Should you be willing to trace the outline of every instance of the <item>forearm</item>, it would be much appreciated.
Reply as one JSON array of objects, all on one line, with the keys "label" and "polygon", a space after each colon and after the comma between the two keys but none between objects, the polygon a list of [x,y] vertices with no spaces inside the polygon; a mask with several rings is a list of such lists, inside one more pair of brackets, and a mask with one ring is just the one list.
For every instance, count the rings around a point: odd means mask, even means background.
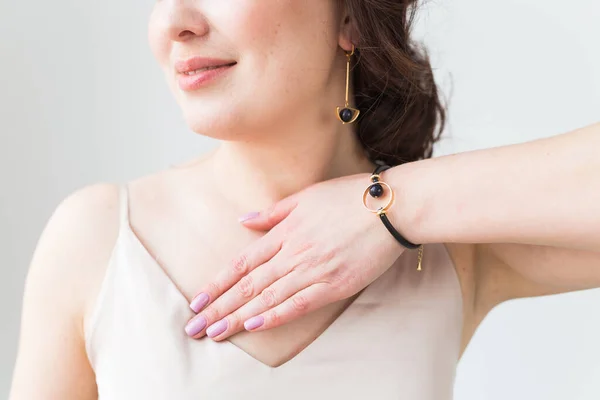
[{"label": "forearm", "polygon": [[[600,250],[600,123],[567,133],[523,143],[438,157],[402,165],[389,170],[383,179],[398,191],[403,191],[389,212],[410,225],[402,227],[406,237],[417,243],[456,242],[469,243],[493,243],[497,242],[547,245],[588,250]],[[408,217],[401,217],[404,211]]]}]

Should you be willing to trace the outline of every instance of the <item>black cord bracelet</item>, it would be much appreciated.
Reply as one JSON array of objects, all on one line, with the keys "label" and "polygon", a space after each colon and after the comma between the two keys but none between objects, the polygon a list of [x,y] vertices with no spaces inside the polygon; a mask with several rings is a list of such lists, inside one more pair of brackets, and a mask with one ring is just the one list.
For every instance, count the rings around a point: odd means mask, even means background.
[{"label": "black cord bracelet", "polygon": [[[421,263],[423,247],[422,244],[416,244],[411,242],[402,236],[393,226],[386,215],[386,211],[393,203],[395,196],[391,187],[380,179],[380,173],[390,168],[390,166],[380,161],[376,161],[378,165],[370,177],[372,183],[366,188],[363,194],[363,205],[371,212],[378,214],[384,225],[394,238],[403,246],[411,250],[419,248],[418,270],[421,270]],[[367,194],[368,194],[375,198],[381,197],[385,193],[384,186],[387,187],[390,193],[390,198],[387,204],[375,210],[368,207],[366,203]]]}]

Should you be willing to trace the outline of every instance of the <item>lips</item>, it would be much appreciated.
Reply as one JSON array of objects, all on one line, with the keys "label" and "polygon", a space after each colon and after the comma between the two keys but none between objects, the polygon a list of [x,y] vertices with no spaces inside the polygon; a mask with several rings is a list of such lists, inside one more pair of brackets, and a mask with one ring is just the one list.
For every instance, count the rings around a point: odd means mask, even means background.
[{"label": "lips", "polygon": [[189,74],[195,71],[200,70],[207,68],[213,68],[223,66],[233,66],[236,62],[231,60],[227,60],[211,58],[194,57],[186,60],[177,61],[174,66],[176,71],[180,74]]},{"label": "lips", "polygon": [[219,79],[223,78],[237,63],[224,60],[208,59],[197,58],[184,61],[176,64],[177,76],[177,82],[180,89],[186,92],[192,92],[209,85]]}]

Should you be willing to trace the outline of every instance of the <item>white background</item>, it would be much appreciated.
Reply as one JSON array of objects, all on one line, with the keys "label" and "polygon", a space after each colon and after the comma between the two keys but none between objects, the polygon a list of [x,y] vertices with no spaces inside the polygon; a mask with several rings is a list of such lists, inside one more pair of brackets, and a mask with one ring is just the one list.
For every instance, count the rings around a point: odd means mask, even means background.
[{"label": "white background", "polygon": [[[97,181],[123,181],[164,168],[212,149],[216,142],[189,132],[149,51],[146,36],[146,23],[153,1],[120,1],[86,2],[67,0],[59,2],[0,1],[0,398],[8,392],[16,349],[23,283],[31,255],[40,232],[58,202],[75,189]],[[600,3],[596,0],[564,1],[518,0],[436,0],[422,9],[416,33],[429,47],[439,83],[450,98],[450,119],[445,139],[437,146],[435,156],[520,142],[565,132],[600,120]],[[456,400],[600,399],[600,289],[508,302],[494,309],[482,323],[459,365],[455,393]]]}]

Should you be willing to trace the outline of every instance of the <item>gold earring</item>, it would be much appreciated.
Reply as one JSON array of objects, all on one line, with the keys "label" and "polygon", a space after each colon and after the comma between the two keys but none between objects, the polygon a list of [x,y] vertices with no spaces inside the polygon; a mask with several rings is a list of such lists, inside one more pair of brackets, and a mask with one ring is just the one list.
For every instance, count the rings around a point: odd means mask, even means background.
[{"label": "gold earring", "polygon": [[350,68],[350,61],[355,49],[353,44],[351,52],[346,52],[347,60],[346,86],[345,105],[344,107],[337,107],[336,112],[337,118],[344,124],[353,123],[357,118],[360,112],[358,109],[349,106],[348,97],[349,88]]}]

